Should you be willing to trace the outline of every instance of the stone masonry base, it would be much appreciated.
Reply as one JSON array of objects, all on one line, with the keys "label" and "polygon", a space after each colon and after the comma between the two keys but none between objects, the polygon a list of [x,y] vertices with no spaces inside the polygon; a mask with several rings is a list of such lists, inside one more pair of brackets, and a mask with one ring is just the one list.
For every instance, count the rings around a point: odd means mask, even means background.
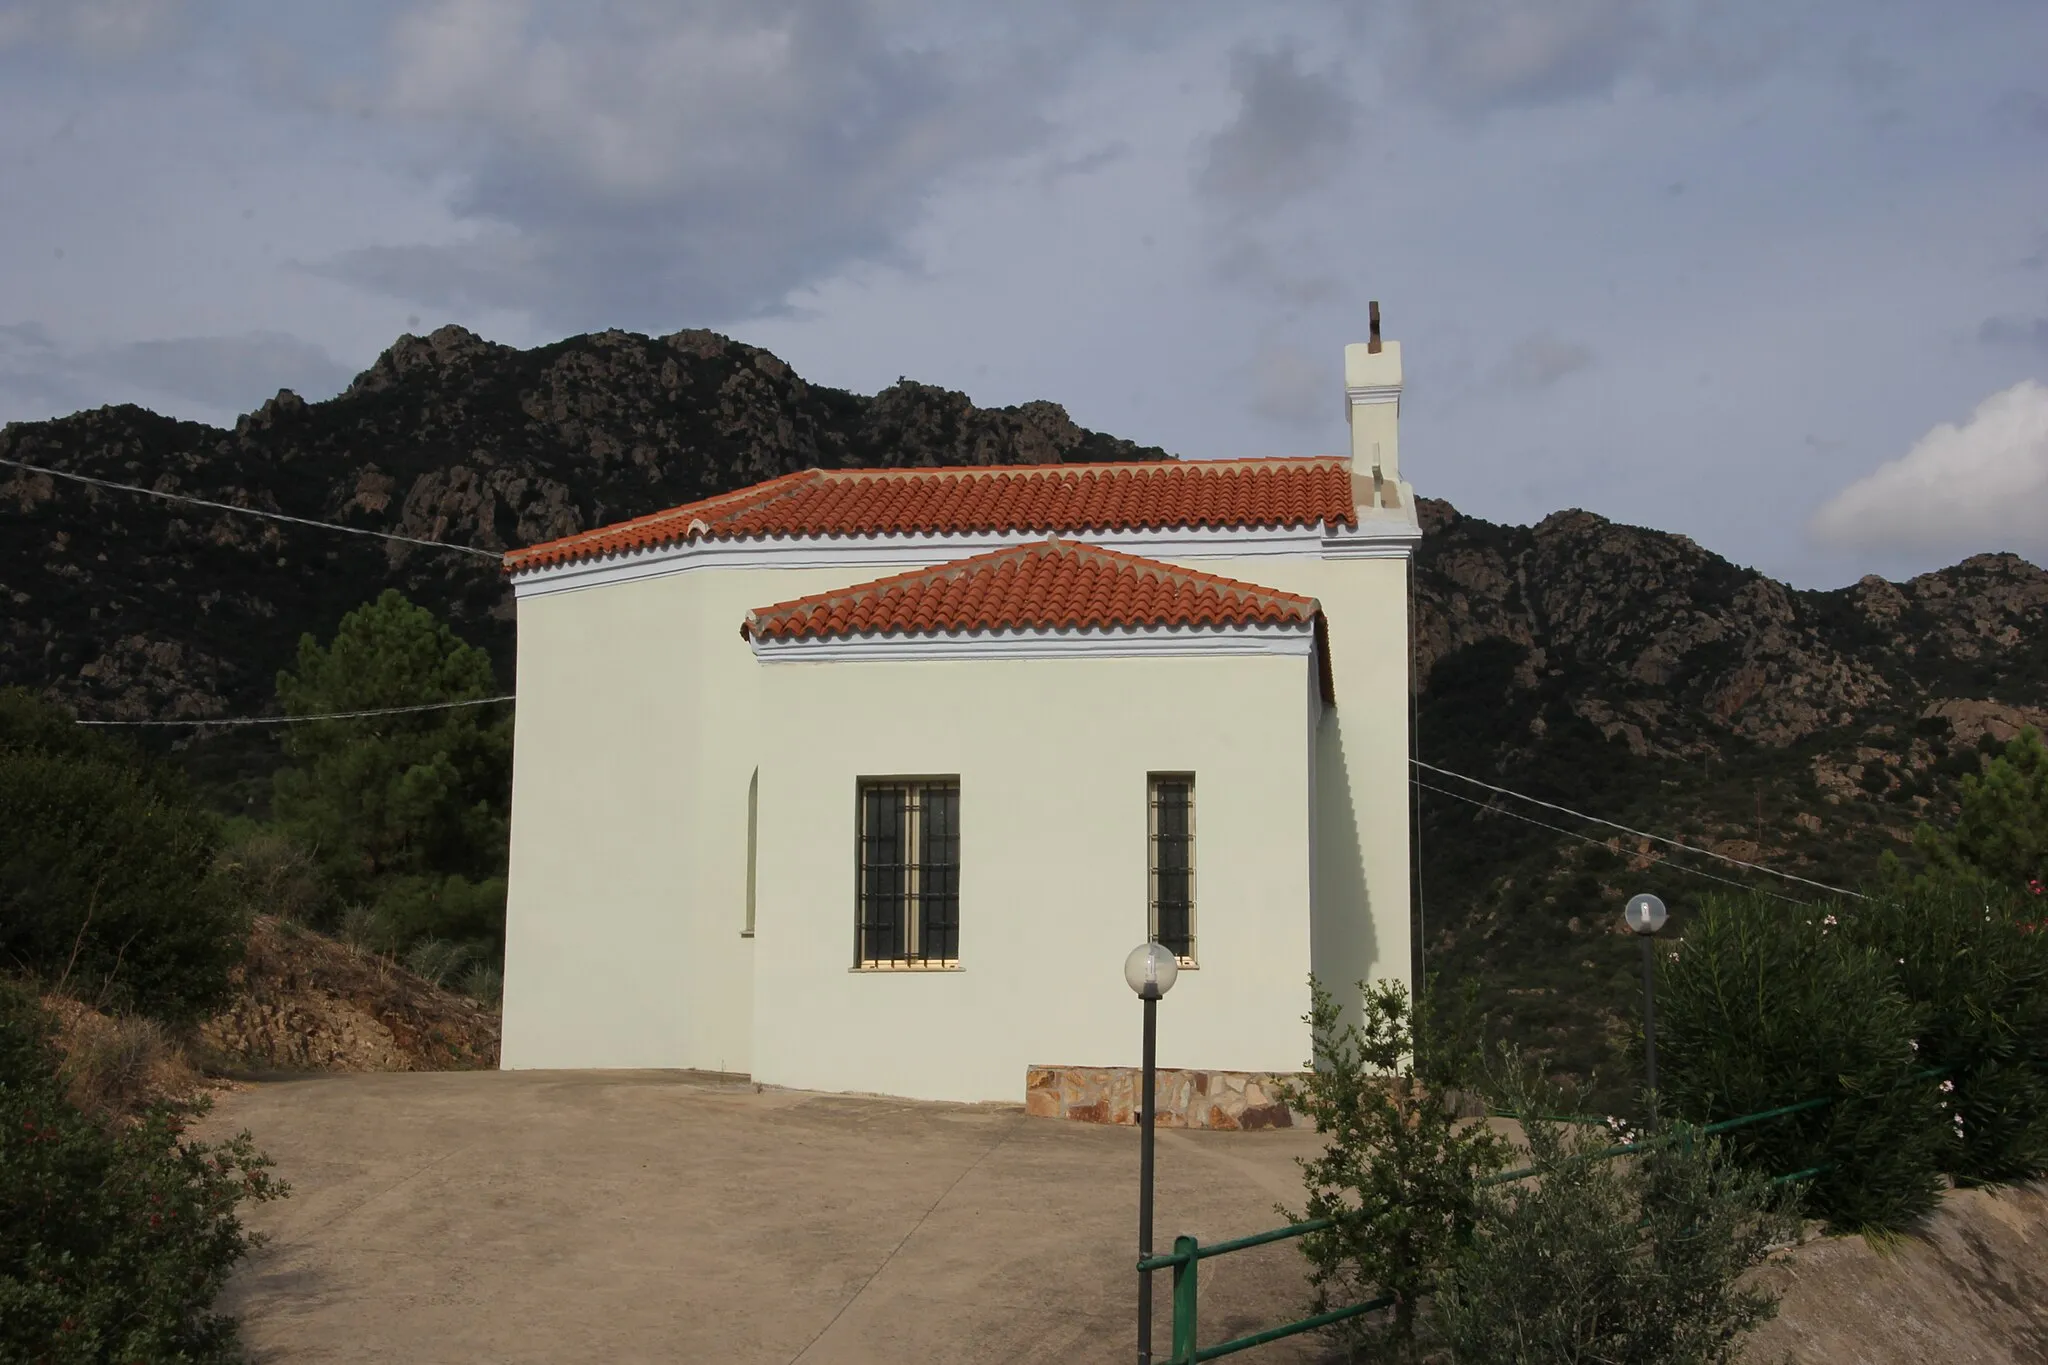
[{"label": "stone masonry base", "polygon": [[[1155,1077],[1155,1121],[1162,1127],[1228,1130],[1254,1130],[1294,1127],[1294,1117],[1276,1093],[1275,1084],[1282,1078],[1273,1074],[1160,1068]],[[1031,1115],[1098,1123],[1133,1124],[1139,1121],[1140,1075],[1138,1068],[1030,1066],[1026,1076],[1026,1112]]]}]

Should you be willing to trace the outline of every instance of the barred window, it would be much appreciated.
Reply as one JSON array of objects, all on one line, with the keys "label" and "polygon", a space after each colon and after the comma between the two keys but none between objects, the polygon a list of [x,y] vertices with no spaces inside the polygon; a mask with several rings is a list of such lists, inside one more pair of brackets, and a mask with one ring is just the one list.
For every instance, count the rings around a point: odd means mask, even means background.
[{"label": "barred window", "polygon": [[957,965],[959,929],[959,788],[957,778],[921,779],[866,779],[860,782],[858,900],[856,966],[873,968]]},{"label": "barred window", "polygon": [[1194,776],[1190,774],[1152,774],[1149,780],[1150,909],[1149,914],[1149,937],[1171,950],[1184,965],[1195,964]]}]

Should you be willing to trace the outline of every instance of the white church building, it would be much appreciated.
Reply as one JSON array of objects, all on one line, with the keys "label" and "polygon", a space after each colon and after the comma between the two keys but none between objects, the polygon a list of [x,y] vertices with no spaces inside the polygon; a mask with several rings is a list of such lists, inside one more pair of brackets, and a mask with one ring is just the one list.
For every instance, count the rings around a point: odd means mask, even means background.
[{"label": "white church building", "polygon": [[805,470],[697,503],[516,551],[507,558],[518,610],[517,693],[502,1061],[507,1068],[692,1068],[742,1073],[779,1086],[949,1100],[1021,1100],[1029,1067],[1129,1067],[1137,1061],[1140,1013],[1121,971],[1132,946],[1156,937],[1184,966],[1160,1013],[1161,1066],[1251,1073],[1298,1071],[1308,1058],[1308,976],[1336,985],[1410,974],[1409,568],[1420,527],[1399,460],[1400,348],[1377,340],[1345,349],[1350,456],[1014,467]]}]

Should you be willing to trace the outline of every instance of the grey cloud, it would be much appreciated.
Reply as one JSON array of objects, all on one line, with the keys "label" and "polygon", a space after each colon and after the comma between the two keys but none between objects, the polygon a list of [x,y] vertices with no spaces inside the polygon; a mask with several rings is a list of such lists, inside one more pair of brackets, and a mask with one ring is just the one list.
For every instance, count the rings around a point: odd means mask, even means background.
[{"label": "grey cloud", "polygon": [[[1282,258],[1283,254],[1248,236],[1234,236],[1222,246],[1213,264],[1216,276],[1221,282],[1249,289],[1269,299],[1294,307],[1308,307],[1340,300],[1351,292],[1343,279],[1328,272],[1304,272],[1290,269]],[[1287,254],[1298,260],[1327,261],[1328,255],[1310,248]]]},{"label": "grey cloud", "polygon": [[1993,104],[1994,117],[2005,124],[2031,132],[2048,132],[2048,94],[2038,90],[2014,90],[2000,96]]},{"label": "grey cloud", "polygon": [[352,373],[317,345],[284,333],[259,331],[237,336],[163,339],[68,350],[55,343],[44,326],[32,322],[0,326],[0,401],[7,417],[40,418],[116,401],[170,401],[181,412],[215,415],[248,410],[283,387],[317,398],[331,395],[346,385]]},{"label": "grey cloud", "polygon": [[1231,81],[1240,105],[1231,122],[1206,140],[1196,183],[1201,193],[1213,203],[1232,209],[1254,205],[1264,209],[1315,187],[1331,174],[1352,133],[1358,109],[1336,72],[1305,71],[1293,47],[1266,49],[1239,47],[1231,56]]},{"label": "grey cloud", "polygon": [[1389,46],[1389,76],[1406,93],[1457,114],[1480,115],[1507,108],[1540,106],[1609,95],[1626,76],[1638,74],[1664,89],[1725,88],[1751,83],[1774,70],[1800,41],[1801,29],[1782,7],[1749,0],[1556,0],[1540,5],[1521,0],[1407,0],[1396,12],[1398,38]]},{"label": "grey cloud", "polygon": [[1407,11],[1407,40],[1394,72],[1403,85],[1445,107],[1474,113],[1509,106],[1545,104],[1608,91],[1628,66],[1647,54],[1660,29],[1649,0],[1562,0],[1535,6],[1523,0],[1414,0]]},{"label": "grey cloud", "polygon": [[1041,183],[1050,184],[1074,177],[1083,176],[1130,158],[1133,151],[1127,142],[1119,140],[1089,152],[1071,157],[1054,160],[1047,165],[1041,176]]},{"label": "grey cloud", "polygon": [[667,326],[727,321],[779,312],[788,293],[858,261],[914,266],[900,246],[938,182],[968,163],[1029,147],[1044,135],[1035,107],[1059,73],[1037,48],[915,46],[895,41],[868,10],[852,2],[754,4],[707,0],[690,7],[598,6],[558,31],[512,23],[499,8],[437,3],[415,13],[397,32],[394,76],[378,110],[385,118],[446,133],[468,176],[452,206],[481,231],[472,244],[391,244],[344,254],[313,268],[375,290],[439,308],[513,308],[554,327]]},{"label": "grey cloud", "polygon": [[2028,348],[2048,353],[2048,317],[2022,318],[2007,315],[1985,319],[1978,331],[1978,340],[1983,344],[1991,346]]},{"label": "grey cloud", "polygon": [[46,328],[35,322],[0,325],[0,421],[40,418],[90,405],[86,391],[56,348]]},{"label": "grey cloud", "polygon": [[185,7],[177,0],[18,0],[0,8],[0,50],[35,44],[59,44],[93,56],[131,57],[182,31]]},{"label": "grey cloud", "polygon": [[284,387],[314,398],[330,396],[347,385],[353,373],[318,346],[283,332],[259,331],[238,336],[181,338],[135,342],[89,351],[81,358],[88,369],[152,390],[215,408],[236,409],[252,406]]},{"label": "grey cloud", "polygon": [[1261,416],[1298,429],[1325,426],[1341,395],[1341,374],[1333,368],[1329,355],[1316,355],[1292,344],[1267,345],[1254,358],[1252,365],[1252,409]]},{"label": "grey cloud", "polygon": [[1537,333],[1523,338],[1512,346],[1496,371],[1496,380],[1510,387],[1524,389],[1546,388],[1575,373],[1589,368],[1594,362],[1594,353],[1587,346],[1546,333]]}]

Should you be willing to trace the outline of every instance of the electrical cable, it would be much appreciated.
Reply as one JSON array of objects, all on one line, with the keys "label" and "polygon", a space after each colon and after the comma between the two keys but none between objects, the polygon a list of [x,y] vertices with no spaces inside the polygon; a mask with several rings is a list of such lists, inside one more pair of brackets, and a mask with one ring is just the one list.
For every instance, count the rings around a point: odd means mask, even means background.
[{"label": "electrical cable", "polygon": [[[461,553],[502,562],[502,553],[472,547],[326,522],[112,481],[0,457],[0,464],[93,486],[270,520]],[[1483,789],[1749,870],[1803,884],[1834,894],[1866,900],[1868,896],[1624,825],[1411,758],[1412,766],[1471,784]],[[202,720],[77,721],[81,725],[108,726],[236,725],[294,723],[334,719],[346,719],[483,704],[513,699],[506,696],[469,701],[297,717],[249,717]],[[1419,739],[1419,719],[1411,685],[1411,743]],[[1415,837],[1419,888],[1420,823],[1417,819]],[[1427,787],[1444,795],[1457,795],[1439,788]],[[1473,802],[1489,809],[1500,810],[1486,803]],[[1418,921],[1422,913],[1418,894]]]},{"label": "electrical cable", "polygon": [[1810,886],[1837,895],[1862,900],[1871,899],[1863,894],[1729,856],[1663,836],[1627,826],[1411,758],[1411,764],[1424,770],[1469,783],[1493,792],[1630,834],[1757,872]]},{"label": "electrical cable", "polygon": [[277,521],[451,551],[501,561],[502,553],[474,547],[331,523],[255,508],[238,506],[188,495],[140,487],[0,457],[0,463],[36,473],[95,486]]},{"label": "electrical cable", "polygon": [[208,726],[290,724],[380,716],[468,707],[515,701],[515,695],[507,694],[487,698],[299,716],[166,719],[123,720],[76,720],[76,724],[88,726]]},{"label": "electrical cable", "polygon": [[[1604,841],[1550,824],[1502,807],[1423,782],[1419,779],[1410,779],[1416,787],[1473,805],[1491,813],[1506,816],[1599,847],[1609,847]],[[1807,904],[1781,894],[1751,887],[1746,884],[1671,861],[1668,855],[1643,853],[1655,862],[1672,870],[1707,879],[1722,884],[1794,904]]]}]

